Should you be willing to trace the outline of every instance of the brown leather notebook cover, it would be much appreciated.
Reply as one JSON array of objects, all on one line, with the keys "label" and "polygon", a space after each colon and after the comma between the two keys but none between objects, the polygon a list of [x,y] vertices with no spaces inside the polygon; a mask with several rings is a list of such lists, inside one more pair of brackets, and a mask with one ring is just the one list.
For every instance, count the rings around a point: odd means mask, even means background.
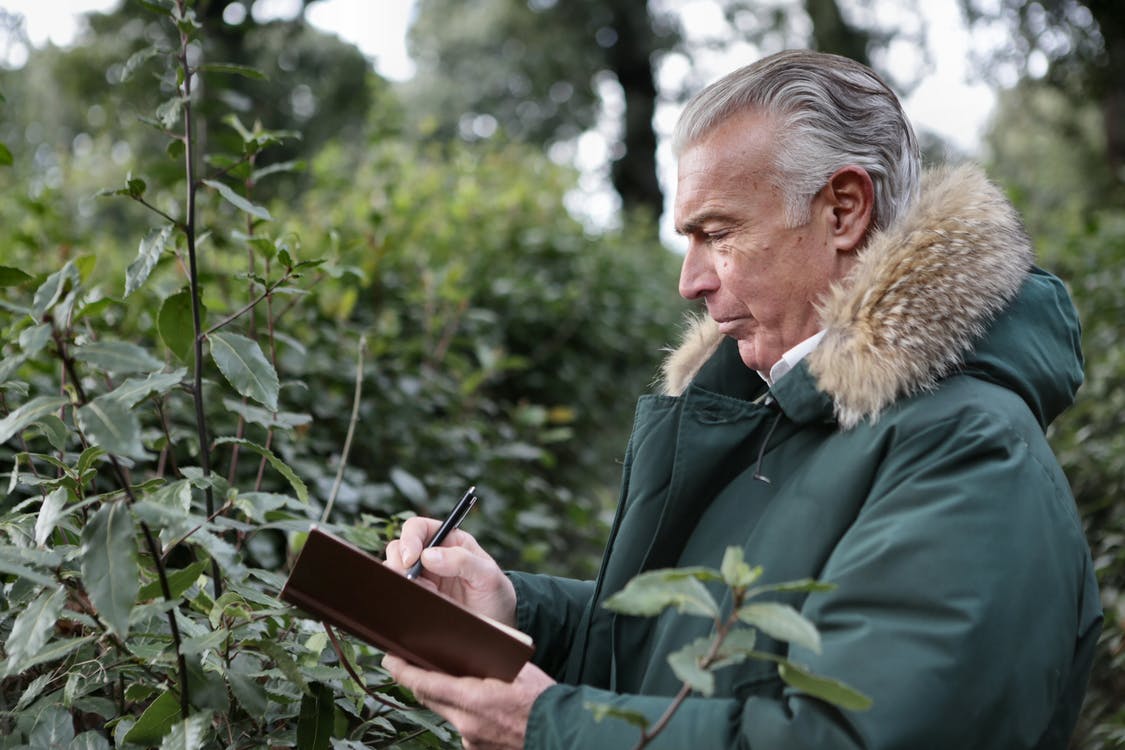
[{"label": "brown leather notebook cover", "polygon": [[528,636],[474,613],[444,595],[432,591],[383,565],[381,560],[338,537],[313,526],[279,597],[389,653],[393,653],[423,667],[457,676],[492,677],[511,682],[535,649]]}]

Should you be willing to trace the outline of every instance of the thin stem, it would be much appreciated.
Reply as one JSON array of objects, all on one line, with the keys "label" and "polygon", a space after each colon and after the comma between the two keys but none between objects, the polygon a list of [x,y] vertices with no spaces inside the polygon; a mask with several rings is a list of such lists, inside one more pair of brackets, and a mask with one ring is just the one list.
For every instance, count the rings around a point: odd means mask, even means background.
[{"label": "thin stem", "polygon": [[[167,613],[171,633],[176,649],[180,683],[181,715],[185,720],[190,714],[190,699],[186,660],[182,652],[182,641],[174,609]],[[166,573],[155,537],[146,521],[139,520],[138,524],[142,531],[147,549],[154,562],[164,599],[169,602],[174,601]],[[52,326],[52,335],[62,364],[71,381],[80,405],[89,402],[76,370],[75,364],[57,327]],[[132,506],[137,500],[128,477],[123,467],[112,453],[108,457],[121,488]]]},{"label": "thin stem", "polygon": [[[741,607],[745,594],[745,590],[737,587],[732,589],[732,612],[725,621],[715,618],[716,633],[707,652],[700,661],[701,668],[708,669],[717,659],[722,645],[733,626],[738,622],[737,612]],[[658,734],[664,730],[675,713],[691,693],[691,685],[685,681],[672,703],[652,726],[642,730],[641,737],[632,750],[643,750]]]},{"label": "thin stem", "polygon": [[186,228],[180,224],[180,222],[162,210],[153,205],[140,196],[133,196],[134,200],[171,223],[175,227],[179,228],[182,230]]},{"label": "thin stem", "polygon": [[[195,145],[191,100],[191,87],[193,71],[188,60],[189,36],[185,29],[180,29],[180,63],[183,75],[183,103],[186,186],[186,219],[183,226],[188,254],[194,338],[194,358],[193,389],[195,413],[199,444],[201,469],[205,480],[211,477],[211,457],[204,405],[203,376],[203,334],[199,278],[196,248],[196,206]],[[215,599],[221,596],[223,588],[221,572],[218,562],[212,558],[212,576]],[[212,488],[209,482],[204,491],[207,516],[214,514],[214,497]],[[185,10],[184,0],[177,0],[177,6],[182,16]]]},{"label": "thin stem", "polygon": [[234,506],[233,503],[229,501],[212,514],[207,517],[203,522],[197,525],[166,546],[161,556],[161,560],[164,561],[174,548],[185,541],[206,525]]},{"label": "thin stem", "polygon": [[692,690],[689,684],[684,683],[673,701],[657,721],[651,728],[642,731],[642,736],[635,746],[633,750],[641,750],[647,746],[667,725],[674,714],[686,699]]},{"label": "thin stem", "polygon": [[366,336],[360,338],[358,350],[355,383],[351,415],[337,471],[330,494],[321,518],[321,524],[326,522],[332,509],[341,484],[358,418],[361,400],[364,356],[366,352]]},{"label": "thin stem", "polygon": [[252,310],[264,300],[267,300],[276,288],[287,281],[291,278],[291,273],[287,272],[285,276],[268,286],[259,296],[219,322],[197,336],[196,346],[201,347],[202,339],[220,329],[228,325]]}]

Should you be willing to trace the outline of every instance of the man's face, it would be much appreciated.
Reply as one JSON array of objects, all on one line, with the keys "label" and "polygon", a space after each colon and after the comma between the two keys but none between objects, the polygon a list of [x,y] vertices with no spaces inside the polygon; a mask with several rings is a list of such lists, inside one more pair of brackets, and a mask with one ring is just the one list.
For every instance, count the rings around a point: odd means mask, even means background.
[{"label": "man's face", "polygon": [[676,229],[689,240],[679,283],[680,294],[688,299],[703,299],[722,333],[737,340],[742,360],[749,368],[767,373],[785,351],[817,332],[820,323],[814,305],[835,279],[842,278],[850,266],[852,253],[837,253],[832,231],[835,215],[822,190],[813,200],[809,220],[794,228],[787,225],[782,192],[772,177],[774,158],[774,126],[770,117],[749,111],[732,117],[684,150],[679,161],[675,217]]}]

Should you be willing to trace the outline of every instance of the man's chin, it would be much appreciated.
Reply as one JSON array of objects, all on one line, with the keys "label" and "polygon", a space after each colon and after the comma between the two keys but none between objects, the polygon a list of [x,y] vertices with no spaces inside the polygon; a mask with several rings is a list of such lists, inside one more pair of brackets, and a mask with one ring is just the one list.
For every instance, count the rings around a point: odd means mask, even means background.
[{"label": "man's chin", "polygon": [[744,364],[750,369],[762,373],[768,373],[771,368],[777,359],[773,359],[766,363],[767,357],[763,357],[762,353],[753,340],[738,340],[738,347],[740,356]]}]

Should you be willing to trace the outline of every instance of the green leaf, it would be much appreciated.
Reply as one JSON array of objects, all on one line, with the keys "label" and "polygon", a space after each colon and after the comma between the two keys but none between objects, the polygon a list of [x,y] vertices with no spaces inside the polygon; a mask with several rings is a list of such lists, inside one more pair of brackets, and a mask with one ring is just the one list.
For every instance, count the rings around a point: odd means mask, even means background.
[{"label": "green leaf", "polygon": [[211,558],[218,563],[230,584],[243,580],[248,573],[239,550],[219,536],[211,533],[205,529],[197,530],[192,538],[197,545],[206,551]]},{"label": "green leaf", "polygon": [[42,433],[56,450],[62,452],[66,450],[67,443],[71,433],[70,427],[53,413],[44,416],[37,422],[37,426]]},{"label": "green leaf", "polygon": [[65,514],[63,510],[68,498],[68,493],[65,487],[59,487],[53,491],[43,500],[36,522],[34,530],[36,545],[44,545],[58,522]]},{"label": "green leaf", "polygon": [[107,452],[97,446],[90,446],[81,453],[75,467],[76,473],[80,476],[86,473],[94,464],[99,459]]},{"label": "green leaf", "polygon": [[14,559],[8,551],[0,546],[0,573],[8,575],[14,575],[45,587],[53,587],[58,583],[52,578],[24,565],[22,560]]},{"label": "green leaf", "polygon": [[66,750],[111,750],[108,740],[96,730],[89,730],[76,736],[74,740],[69,744]]},{"label": "green leaf", "polygon": [[16,268],[5,266],[0,266],[0,287],[4,287],[17,286],[27,282],[33,277],[21,270]]},{"label": "green leaf", "polygon": [[183,107],[183,99],[178,95],[160,104],[155,113],[157,121],[164,130],[172,130],[176,125]]},{"label": "green leaf", "polygon": [[212,721],[210,711],[199,714],[195,714],[182,721],[174,724],[165,736],[159,750],[198,750],[203,747]]},{"label": "green leaf", "polygon": [[63,267],[46,278],[36,291],[33,298],[32,311],[32,317],[37,321],[41,320],[46,311],[53,307],[61,296],[69,281],[73,286],[80,283],[79,275],[76,267],[72,261],[68,261]]},{"label": "green leaf", "polygon": [[286,412],[274,412],[247,404],[228,398],[223,398],[223,404],[228,410],[241,417],[248,422],[260,425],[264,427],[290,429],[311,423],[312,418],[309,414]]},{"label": "green leaf", "polygon": [[308,503],[308,489],[304,482],[298,477],[294,471],[271,451],[264,447],[245,439],[231,438],[227,437],[215,440],[215,444],[236,444],[249,449],[264,457],[271,465],[278,472],[288,481],[293,488],[299,500],[303,503]]},{"label": "green leaf", "polygon": [[[73,652],[98,638],[98,635],[88,635],[79,638],[53,641],[46,647],[38,652],[28,661],[23,664],[14,667],[14,673],[25,672],[40,664],[59,661],[66,658]],[[5,663],[5,668],[8,668],[8,663]]]},{"label": "green leaf", "polygon": [[643,730],[647,730],[649,723],[647,716],[640,712],[621,708],[608,704],[585,702],[583,707],[592,712],[596,722],[600,722],[606,718],[614,718],[624,721]]},{"label": "green leaf", "polygon": [[30,661],[42,651],[52,636],[66,600],[66,589],[57,583],[52,589],[44,591],[23,610],[15,619],[5,645],[8,656],[8,669],[16,674],[23,669],[20,667]]},{"label": "green leaf", "polygon": [[725,551],[720,570],[725,582],[732,588],[744,588],[754,583],[762,575],[762,568],[759,566],[752,568],[744,561],[742,548],[735,546],[730,546]]},{"label": "green leaf", "polygon": [[51,749],[65,747],[74,739],[73,719],[67,711],[60,706],[55,705],[46,709],[37,717],[28,737],[28,748],[42,748]]},{"label": "green leaf", "polygon": [[248,66],[230,63],[204,63],[196,69],[202,72],[212,72],[232,74],[255,80],[268,80],[268,77],[263,72]]},{"label": "green leaf", "polygon": [[19,335],[19,344],[24,354],[29,357],[33,356],[43,349],[51,339],[52,335],[52,325],[48,322],[22,330]]},{"label": "green leaf", "polygon": [[271,221],[271,216],[265,208],[252,203],[232,190],[229,186],[219,181],[204,179],[202,183],[208,185],[214,189],[227,201],[239,209],[256,217],[267,221]]},{"label": "green leaf", "polygon": [[747,605],[738,610],[737,615],[739,620],[756,628],[773,638],[807,648],[818,654],[821,649],[820,637],[814,625],[791,606],[773,602],[762,602]]},{"label": "green leaf", "polygon": [[251,178],[255,183],[260,182],[263,178],[276,173],[284,173],[303,172],[307,166],[305,161],[301,160],[281,162],[268,165],[253,172]]},{"label": "green leaf", "polygon": [[276,412],[279,387],[278,376],[272,364],[266,359],[257,342],[239,334],[216,332],[208,336],[212,357],[220,371],[235,390],[241,395],[259,402]]},{"label": "green leaf", "polygon": [[191,510],[192,493],[191,482],[186,479],[171,482],[157,489],[147,496],[146,500],[154,505],[174,511],[175,516],[186,519]]},{"label": "green leaf", "polygon": [[654,616],[669,607],[675,607],[679,612],[718,618],[719,608],[712,595],[698,579],[673,570],[657,570],[643,573],[630,580],[625,588],[607,599],[604,607],[627,615]]},{"label": "green leaf", "polygon": [[427,500],[428,494],[422,481],[406,470],[397,466],[390,469],[389,478],[392,484],[414,505],[422,505]]},{"label": "green leaf", "polygon": [[123,638],[128,634],[129,618],[137,598],[140,575],[133,518],[127,506],[121,502],[105,504],[91,517],[82,531],[81,568],[84,582],[90,599],[101,617],[112,630]]},{"label": "green leaf", "polygon": [[254,677],[247,674],[250,660],[244,654],[240,654],[233,659],[230,669],[225,673],[237,704],[252,715],[259,716],[264,715],[269,706],[269,699],[265,686]]},{"label": "green leaf", "polygon": [[135,198],[142,198],[147,189],[147,183],[142,178],[135,178],[130,173],[127,177],[125,191],[128,196]]},{"label": "green leaf", "polygon": [[778,592],[782,593],[795,592],[802,592],[807,593],[833,591],[837,586],[830,583],[823,583],[811,578],[797,580],[755,587],[746,592],[747,599],[769,592]]},{"label": "green leaf", "polygon": [[[0,384],[11,383],[11,378],[28,359],[27,355],[20,353],[14,353],[14,354],[0,358]],[[19,381],[20,386],[24,384],[23,381]]]},{"label": "green leaf", "polygon": [[187,376],[187,370],[182,367],[172,372],[153,373],[145,378],[130,378],[121,383],[117,388],[105,395],[106,398],[113,398],[129,409],[152,394],[162,395],[179,386]]},{"label": "green leaf", "polygon": [[334,697],[331,688],[320,683],[312,683],[310,692],[302,697],[297,727],[297,746],[305,750],[328,750],[333,732],[335,713]]},{"label": "green leaf", "polygon": [[173,225],[167,225],[159,229],[151,229],[141,240],[138,251],[138,256],[127,268],[126,278],[125,297],[127,297],[145,282],[158,261],[172,235]]},{"label": "green leaf", "polygon": [[76,413],[77,422],[83,434],[90,443],[104,449],[107,453],[141,459],[148,457],[141,442],[141,426],[138,418],[130,409],[114,398],[103,395],[83,406]]},{"label": "green leaf", "polygon": [[253,139],[253,134],[246,128],[237,115],[232,113],[226,115],[222,118],[222,122],[235,129],[243,141],[247,141]]},{"label": "green leaf", "polygon": [[709,697],[714,693],[715,681],[713,673],[702,666],[702,661],[711,648],[712,640],[708,638],[699,638],[668,656],[668,662],[676,676],[683,682],[702,695]]},{"label": "green leaf", "polygon": [[244,597],[236,592],[227,591],[215,601],[209,614],[209,621],[212,628],[218,628],[225,616],[235,621],[250,619],[250,608]]},{"label": "green leaf", "polygon": [[133,74],[143,63],[152,58],[161,54],[161,50],[155,46],[150,46],[144,48],[133,54],[127,59],[122,68],[121,75],[121,82],[127,81]]},{"label": "green leaf", "polygon": [[[198,561],[181,570],[166,571],[166,574],[172,600],[177,599],[195,583],[207,567],[208,563],[204,561]],[[159,580],[155,580],[140,588],[138,595],[138,601],[146,601],[162,597],[162,588]]]},{"label": "green leaf", "polygon": [[305,677],[292,656],[277,642],[265,640],[243,641],[243,647],[255,649],[264,654],[272,660],[277,668],[287,680],[298,686],[303,692],[308,693],[309,687]]},{"label": "green leaf", "polygon": [[753,656],[757,638],[757,631],[751,628],[736,628],[729,631],[723,641],[716,655],[712,669],[715,669],[744,661],[749,657]]},{"label": "green leaf", "polygon": [[14,712],[19,712],[26,708],[37,698],[52,679],[52,675],[48,674],[42,674],[32,680],[20,697],[14,708]]},{"label": "green leaf", "polygon": [[124,341],[102,340],[87,343],[72,350],[76,359],[105,372],[118,374],[139,373],[152,373],[163,369],[164,364],[139,345]]},{"label": "green leaf", "polygon": [[874,704],[870,697],[840,681],[812,674],[802,666],[784,660],[779,663],[779,674],[788,685],[802,692],[847,710],[862,711],[868,710]]},{"label": "green leaf", "polygon": [[227,640],[231,632],[224,627],[189,638],[185,638],[182,643],[180,653],[187,655],[194,655],[201,654],[207,651],[217,649]]},{"label": "green leaf", "polygon": [[68,403],[65,398],[48,396],[39,396],[25,403],[0,420],[0,444],[5,443],[30,425],[51,414]]},{"label": "green leaf", "polygon": [[180,717],[180,702],[177,694],[170,690],[164,692],[151,703],[140,716],[136,723],[123,738],[127,742],[150,746],[158,743],[177,721]]},{"label": "green leaf", "polygon": [[[158,314],[157,325],[160,336],[166,346],[182,361],[186,362],[191,360],[195,337],[192,307],[192,296],[190,290],[186,289],[166,298],[162,304]],[[201,317],[204,312],[201,305]]]},{"label": "green leaf", "polygon": [[9,149],[4,143],[0,142],[0,166],[11,166],[13,163],[13,157]]}]

